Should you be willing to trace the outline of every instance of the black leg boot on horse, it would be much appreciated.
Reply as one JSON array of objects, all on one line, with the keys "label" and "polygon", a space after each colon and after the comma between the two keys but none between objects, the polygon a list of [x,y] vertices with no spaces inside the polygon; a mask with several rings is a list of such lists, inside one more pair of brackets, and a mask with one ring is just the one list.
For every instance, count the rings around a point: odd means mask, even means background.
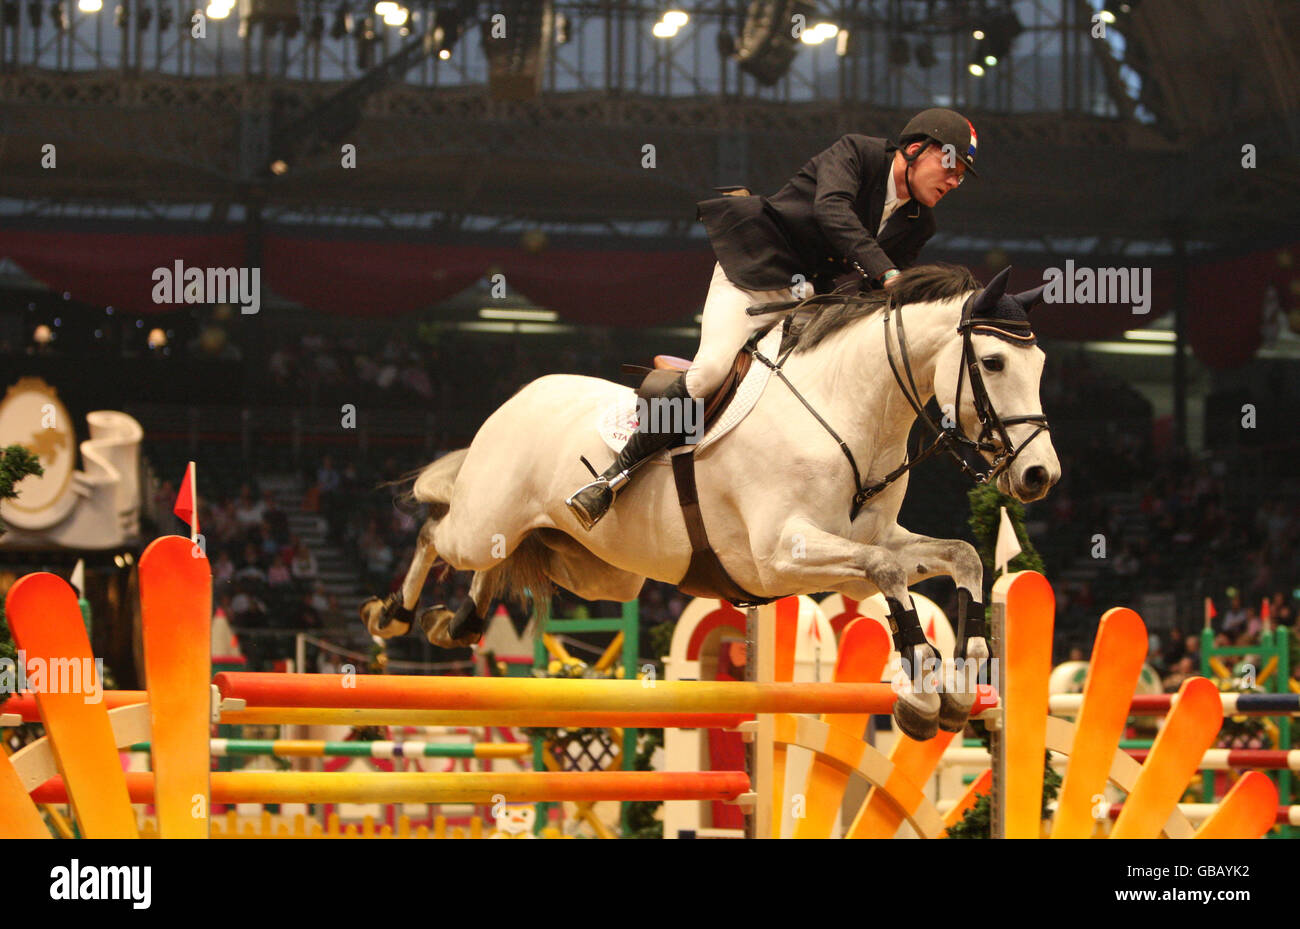
[{"label": "black leg boot on horse", "polygon": [[939,728],[947,732],[958,733],[963,731],[968,722],[977,693],[981,664],[989,658],[987,622],[983,605],[974,599],[968,590],[957,588],[958,617],[952,674],[945,676],[941,698]]},{"label": "black leg boot on horse", "polygon": [[907,681],[896,680],[895,689],[897,693],[893,717],[901,731],[914,740],[925,741],[934,737],[938,731],[940,710],[939,675],[942,670],[939,653],[925,636],[915,609],[905,609],[899,601],[887,597],[888,621],[895,649],[901,654],[902,674]]},{"label": "black leg boot on horse", "polygon": [[[629,482],[636,469],[662,450],[679,443],[684,437],[688,418],[684,407],[693,401],[685,385],[685,374],[679,374],[667,381],[655,377],[664,372],[653,372],[638,391],[638,396],[647,401],[644,409],[652,409],[657,401],[663,404],[656,416],[643,416],[632,436],[607,470],[565,500],[586,530],[590,531],[608,511],[616,496]],[[658,427],[654,432],[647,429],[651,421]],[[680,404],[680,409],[674,410],[673,404]]]}]

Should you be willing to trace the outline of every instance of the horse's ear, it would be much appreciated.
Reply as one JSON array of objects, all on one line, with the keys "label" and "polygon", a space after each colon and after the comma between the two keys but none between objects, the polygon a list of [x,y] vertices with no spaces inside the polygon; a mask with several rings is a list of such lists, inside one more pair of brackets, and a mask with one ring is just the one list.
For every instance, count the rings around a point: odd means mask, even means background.
[{"label": "horse's ear", "polygon": [[972,317],[987,317],[991,315],[1005,291],[1011,269],[1009,265],[998,273],[975,297],[971,313]]},{"label": "horse's ear", "polygon": [[1033,290],[1014,295],[1013,299],[1027,312],[1033,307],[1042,301],[1047,284],[1044,284]]}]

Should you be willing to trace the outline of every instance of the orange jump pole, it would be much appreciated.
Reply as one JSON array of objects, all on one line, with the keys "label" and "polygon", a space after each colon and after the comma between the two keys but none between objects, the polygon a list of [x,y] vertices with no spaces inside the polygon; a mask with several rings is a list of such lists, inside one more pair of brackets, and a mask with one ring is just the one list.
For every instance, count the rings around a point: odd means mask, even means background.
[{"label": "orange jump pole", "polygon": [[[212,772],[211,776],[211,799],[213,803],[493,803],[500,797],[511,803],[554,801],[592,801],[733,800],[750,789],[748,775],[739,771],[666,773],[603,771],[599,772],[462,772],[444,773],[410,772],[388,773]],[[154,802],[154,776],[147,772],[127,772],[125,776],[131,803]],[[68,800],[62,777],[54,777],[30,793],[36,803],[62,803]]]},{"label": "orange jump pole", "polygon": [[[22,692],[15,695],[0,705],[0,715],[13,714],[20,716],[24,723],[42,722],[35,695],[29,692]],[[123,706],[147,702],[147,692],[142,690],[106,690],[101,693],[104,707],[110,710]]]},{"label": "orange jump pole", "polygon": [[[583,711],[540,711],[526,707],[507,711],[379,709],[347,707],[286,707],[257,705],[244,710],[226,710],[221,715],[220,723],[231,725],[330,725],[493,726],[587,728],[709,728],[732,729],[753,718],[753,714]],[[24,722],[40,722],[41,718],[33,694],[17,694],[0,707],[0,715],[15,714]],[[138,690],[104,691],[104,705],[109,709],[148,702],[147,692]]]},{"label": "orange jump pole", "polygon": [[249,706],[379,708],[384,709],[466,710],[603,711],[693,713],[891,713],[895,695],[890,684],[778,683],[683,681],[628,681],[355,675],[294,674],[222,672],[214,679],[223,697],[244,699]]},{"label": "orange jump pole", "polygon": [[741,723],[753,719],[752,714],[668,713],[637,713],[586,711],[559,712],[524,709],[510,711],[378,709],[257,706],[242,710],[226,710],[221,715],[221,723],[235,725],[314,725],[463,726],[573,728],[687,728],[734,729]]}]

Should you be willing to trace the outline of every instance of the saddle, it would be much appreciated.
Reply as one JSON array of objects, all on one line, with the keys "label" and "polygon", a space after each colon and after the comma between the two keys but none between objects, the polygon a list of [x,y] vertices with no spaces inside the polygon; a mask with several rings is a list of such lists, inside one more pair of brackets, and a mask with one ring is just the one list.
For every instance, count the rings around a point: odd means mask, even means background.
[{"label": "saddle", "polygon": [[[670,450],[674,479],[692,550],[687,572],[676,586],[688,596],[726,600],[739,608],[771,603],[779,597],[760,598],[743,589],[729,576],[709,542],[700,508],[695,476],[694,446],[679,440]],[[733,400],[753,361],[752,347],[770,330],[769,326],[756,333],[736,357],[730,370],[720,386],[705,400],[704,431],[708,430]],[[676,356],[656,355],[653,369],[624,364],[623,371],[630,373],[646,373],[637,394],[644,397],[659,396],[666,383],[677,378],[689,368],[690,362]],[[789,335],[788,330],[783,336],[783,343]]]},{"label": "saddle", "polygon": [[[752,356],[747,349],[742,349],[734,360],[732,366],[720,385],[704,400],[704,418],[703,427],[705,432],[726,409],[734,398],[738,387],[747,374],[752,363]],[[647,372],[638,393],[644,397],[656,396],[664,384],[686,372],[690,366],[690,361],[676,356],[666,355],[655,355],[653,370],[624,364],[624,371]]]}]

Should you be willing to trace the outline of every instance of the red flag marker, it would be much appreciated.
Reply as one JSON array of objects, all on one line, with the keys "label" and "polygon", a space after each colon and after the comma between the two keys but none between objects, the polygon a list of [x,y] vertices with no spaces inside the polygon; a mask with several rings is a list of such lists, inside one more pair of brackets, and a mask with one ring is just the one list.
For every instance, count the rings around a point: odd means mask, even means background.
[{"label": "red flag marker", "polygon": [[174,514],[191,527],[191,541],[196,540],[200,531],[199,524],[195,469],[195,463],[191,460],[187,466],[174,508]]}]

